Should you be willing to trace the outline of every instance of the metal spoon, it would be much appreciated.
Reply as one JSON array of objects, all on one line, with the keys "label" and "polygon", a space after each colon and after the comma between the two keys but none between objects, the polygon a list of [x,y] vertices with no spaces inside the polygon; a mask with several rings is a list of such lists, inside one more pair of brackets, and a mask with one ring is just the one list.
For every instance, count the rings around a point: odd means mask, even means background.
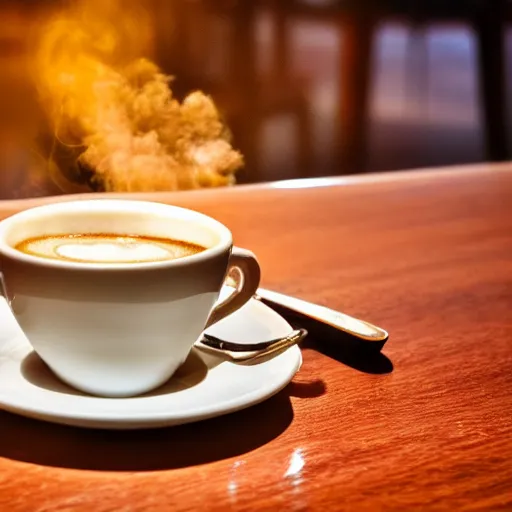
[{"label": "metal spoon", "polygon": [[225,355],[236,361],[246,361],[265,356],[287,349],[303,340],[307,335],[306,329],[296,329],[286,336],[272,340],[249,344],[223,340],[207,333],[203,333],[202,339],[195,344],[196,348],[220,354]]},{"label": "metal spoon", "polygon": [[365,341],[378,342],[385,342],[389,336],[385,330],[365,321],[354,318],[346,314],[315,304],[279,293],[272,291],[260,288],[257,292],[256,298],[272,307],[283,308],[297,314],[328,325],[345,333]]},{"label": "metal spoon", "polygon": [[[354,318],[346,314],[312,303],[272,291],[260,288],[255,298],[276,309],[284,309],[294,314],[334,328],[355,338],[367,342],[369,346],[379,351],[387,340],[389,335],[385,330],[365,321]],[[251,344],[244,344],[220,339],[208,334],[204,333],[202,339],[196,343],[196,347],[227,355],[233,360],[244,361],[267,355],[289,347],[300,342],[308,334],[305,329],[293,330],[287,337]]]}]

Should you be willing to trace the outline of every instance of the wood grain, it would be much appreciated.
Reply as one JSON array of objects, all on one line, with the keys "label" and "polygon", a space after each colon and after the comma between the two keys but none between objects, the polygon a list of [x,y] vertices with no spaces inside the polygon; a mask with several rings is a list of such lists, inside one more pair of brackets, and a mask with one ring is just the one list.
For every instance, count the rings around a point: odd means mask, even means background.
[{"label": "wood grain", "polygon": [[[216,217],[232,228],[237,244],[254,250],[260,257],[266,286],[342,310],[380,325],[391,333],[383,355],[368,361],[347,353],[319,334],[304,347],[304,365],[290,386],[266,403],[230,416],[188,426],[154,431],[118,433],[65,428],[0,412],[0,510],[42,512],[70,510],[103,511],[184,510],[511,510],[512,504],[512,165],[446,169],[375,177],[303,182],[301,189],[285,184],[243,187],[227,190],[148,196],[156,200],[192,207]],[[3,217],[40,201],[0,203]]]}]

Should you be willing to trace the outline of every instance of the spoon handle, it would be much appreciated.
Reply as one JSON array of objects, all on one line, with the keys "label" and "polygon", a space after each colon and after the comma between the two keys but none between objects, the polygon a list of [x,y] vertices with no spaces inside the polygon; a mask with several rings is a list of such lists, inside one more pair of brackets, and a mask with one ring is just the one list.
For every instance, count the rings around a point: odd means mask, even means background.
[{"label": "spoon handle", "polygon": [[305,338],[308,333],[305,329],[299,329],[293,331],[284,337],[264,342],[260,342],[253,344],[231,342],[217,338],[204,332],[202,339],[195,344],[196,348],[223,355],[236,362],[249,362],[264,357],[268,356],[277,352],[281,352],[299,343]]},{"label": "spoon handle", "polygon": [[368,341],[382,342],[388,340],[388,333],[384,330],[368,322],[354,318],[346,314],[315,304],[293,297],[265,289],[259,288],[256,297],[267,303],[270,306],[274,305],[286,309],[330,326],[343,332],[363,340]]},{"label": "spoon handle", "polygon": [[235,352],[250,352],[263,351],[267,354],[267,351],[280,349],[284,346],[288,347],[301,341],[308,332],[304,329],[299,329],[293,331],[285,337],[254,343],[240,343],[224,340],[207,333],[203,333],[202,344],[219,350]]}]

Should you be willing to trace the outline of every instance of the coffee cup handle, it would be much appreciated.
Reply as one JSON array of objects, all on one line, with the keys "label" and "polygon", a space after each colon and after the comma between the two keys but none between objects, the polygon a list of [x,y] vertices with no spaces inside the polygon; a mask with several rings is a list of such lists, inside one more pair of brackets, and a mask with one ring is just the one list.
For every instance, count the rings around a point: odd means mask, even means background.
[{"label": "coffee cup handle", "polygon": [[233,293],[226,299],[215,307],[211,313],[206,325],[207,328],[233,313],[249,301],[254,295],[259,287],[261,272],[256,256],[250,251],[243,249],[234,247],[231,254],[229,262],[227,276],[234,268],[237,272],[239,277],[236,281],[236,287]]}]

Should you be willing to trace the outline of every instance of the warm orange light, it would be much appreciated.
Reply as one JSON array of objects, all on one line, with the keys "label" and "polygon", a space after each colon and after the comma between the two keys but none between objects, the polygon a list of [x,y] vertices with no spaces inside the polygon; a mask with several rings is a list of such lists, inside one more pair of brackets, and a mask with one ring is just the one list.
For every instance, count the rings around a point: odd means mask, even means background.
[{"label": "warm orange light", "polygon": [[139,3],[115,0],[85,0],[76,2],[43,25],[39,38],[34,68],[39,95],[55,137],[52,152],[55,161],[59,151],[74,155],[77,165],[92,173],[93,180],[109,191],[171,190],[226,185],[234,182],[234,174],[242,164],[242,156],[231,147],[226,129],[212,100],[200,92],[194,92],[181,103],[172,96],[169,77],[164,75],[155,64],[144,57],[150,55],[152,41],[151,18]]}]

